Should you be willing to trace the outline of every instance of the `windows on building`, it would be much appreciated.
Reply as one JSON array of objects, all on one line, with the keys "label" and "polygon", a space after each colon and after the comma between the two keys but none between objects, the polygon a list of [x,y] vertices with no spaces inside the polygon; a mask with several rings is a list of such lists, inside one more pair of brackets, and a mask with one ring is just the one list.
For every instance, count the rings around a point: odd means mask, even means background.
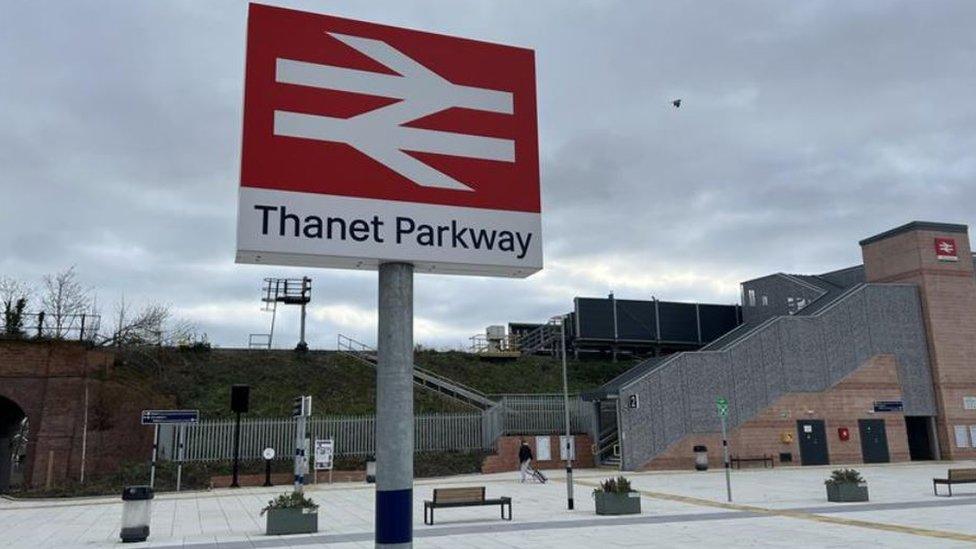
[{"label": "windows on building", "polygon": [[749,289],[748,292],[748,303],[750,307],[755,307],[756,305],[756,294],[754,289]]},{"label": "windows on building", "polygon": [[805,298],[793,297],[787,297],[787,309],[789,314],[795,314],[804,308],[808,303]]}]

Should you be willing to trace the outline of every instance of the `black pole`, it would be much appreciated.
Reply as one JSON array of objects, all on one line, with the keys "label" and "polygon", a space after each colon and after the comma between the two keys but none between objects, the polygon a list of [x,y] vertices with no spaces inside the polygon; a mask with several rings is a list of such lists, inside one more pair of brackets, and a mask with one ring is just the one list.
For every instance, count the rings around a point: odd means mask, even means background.
[{"label": "black pole", "polygon": [[271,479],[271,460],[266,458],[266,477],[263,486],[268,487],[273,486]]},{"label": "black pole", "polygon": [[236,412],[236,419],[233,453],[233,475],[230,487],[236,488],[240,487],[239,482],[239,448],[241,424],[241,412]]}]

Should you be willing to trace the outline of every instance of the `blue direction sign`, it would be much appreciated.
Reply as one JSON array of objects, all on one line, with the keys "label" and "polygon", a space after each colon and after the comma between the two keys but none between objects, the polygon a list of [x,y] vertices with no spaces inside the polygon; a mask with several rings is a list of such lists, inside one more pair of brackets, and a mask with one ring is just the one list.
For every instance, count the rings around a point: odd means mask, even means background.
[{"label": "blue direction sign", "polygon": [[874,412],[899,412],[903,411],[903,401],[874,401]]},{"label": "blue direction sign", "polygon": [[141,424],[146,425],[169,424],[174,424],[197,423],[199,420],[199,410],[143,410],[141,414]]}]

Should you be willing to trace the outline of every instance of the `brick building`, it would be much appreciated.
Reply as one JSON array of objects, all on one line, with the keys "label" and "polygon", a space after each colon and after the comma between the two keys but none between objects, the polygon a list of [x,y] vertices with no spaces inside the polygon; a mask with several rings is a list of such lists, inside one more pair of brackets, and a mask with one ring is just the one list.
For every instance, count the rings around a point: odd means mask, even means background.
[{"label": "brick building", "polygon": [[720,421],[716,409],[716,398],[728,398],[731,453],[743,457],[772,456],[777,463],[816,464],[976,458],[976,278],[966,225],[914,222],[860,241],[864,265],[813,276],[779,273],[742,283],[744,324],[699,350],[650,359],[586,396],[598,410],[596,431],[601,433],[599,461],[619,459],[624,470],[691,467],[694,445],[707,445],[713,465],[721,465]]}]

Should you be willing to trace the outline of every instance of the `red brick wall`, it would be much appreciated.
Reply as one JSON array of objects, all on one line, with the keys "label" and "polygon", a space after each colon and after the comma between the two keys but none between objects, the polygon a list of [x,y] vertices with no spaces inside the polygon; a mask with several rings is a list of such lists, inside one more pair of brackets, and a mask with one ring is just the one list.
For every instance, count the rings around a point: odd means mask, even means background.
[{"label": "red brick wall", "polygon": [[[800,465],[800,455],[797,437],[797,419],[824,419],[830,463],[853,464],[863,462],[859,438],[858,419],[884,419],[891,461],[909,461],[909,455],[906,427],[902,413],[872,413],[875,400],[901,400],[896,361],[891,355],[878,355],[869,360],[828,391],[817,393],[791,393],[783,396],[748,422],[731,431],[729,436],[730,454],[745,457],[772,455],[778,467],[780,452],[792,452],[793,464]],[[694,465],[693,446],[704,445],[708,447],[710,467],[721,467],[723,457],[720,433],[686,436],[640,469],[692,469]],[[848,427],[851,439],[841,442],[838,433],[839,427]],[[785,433],[792,437],[791,442],[784,442],[782,438]]]},{"label": "red brick wall", "polygon": [[[365,482],[366,471],[333,471],[332,482]],[[265,474],[248,474],[239,476],[239,486],[263,486],[265,479]],[[272,485],[289,488],[293,486],[294,473],[272,473]],[[230,486],[232,479],[232,475],[218,475],[211,478],[211,488],[226,488]],[[319,471],[317,479],[319,484],[325,484],[329,482],[329,471]],[[306,485],[313,485],[313,476],[310,472],[306,477]]]},{"label": "red brick wall", "polygon": [[[964,410],[963,396],[976,396],[976,280],[974,276],[969,239],[966,233],[917,230],[898,234],[877,242],[869,243],[862,247],[866,277],[869,282],[891,282],[918,284],[928,341],[938,414],[936,422],[940,449],[943,459],[976,459],[976,448],[955,448],[953,425],[976,425],[976,410]],[[935,237],[947,237],[956,240],[958,261],[946,262],[937,260],[934,245]]]},{"label": "red brick wall", "polygon": [[86,475],[90,477],[100,472],[113,471],[123,462],[150,458],[152,430],[139,424],[139,413],[143,407],[151,407],[155,399],[145,387],[126,385],[115,379],[113,370],[114,354],[111,350],[91,348],[79,342],[61,341],[0,340],[0,394],[16,403],[28,416],[30,433],[25,470],[25,482],[30,486],[43,486],[49,482],[55,484],[80,478],[85,414],[85,390],[88,390],[88,428],[86,446]]},{"label": "red brick wall", "polygon": [[[482,472],[486,474],[519,470],[518,452],[523,438],[529,444],[534,456],[538,455],[535,436],[502,436],[496,443],[497,453],[487,457],[482,467]],[[588,435],[575,435],[576,458],[573,462],[573,467],[589,468],[594,467],[594,457],[591,450],[592,440]],[[555,459],[543,461],[533,460],[532,464],[535,469],[560,469],[565,467],[565,462],[560,460],[559,435],[549,436],[550,456]]]}]

